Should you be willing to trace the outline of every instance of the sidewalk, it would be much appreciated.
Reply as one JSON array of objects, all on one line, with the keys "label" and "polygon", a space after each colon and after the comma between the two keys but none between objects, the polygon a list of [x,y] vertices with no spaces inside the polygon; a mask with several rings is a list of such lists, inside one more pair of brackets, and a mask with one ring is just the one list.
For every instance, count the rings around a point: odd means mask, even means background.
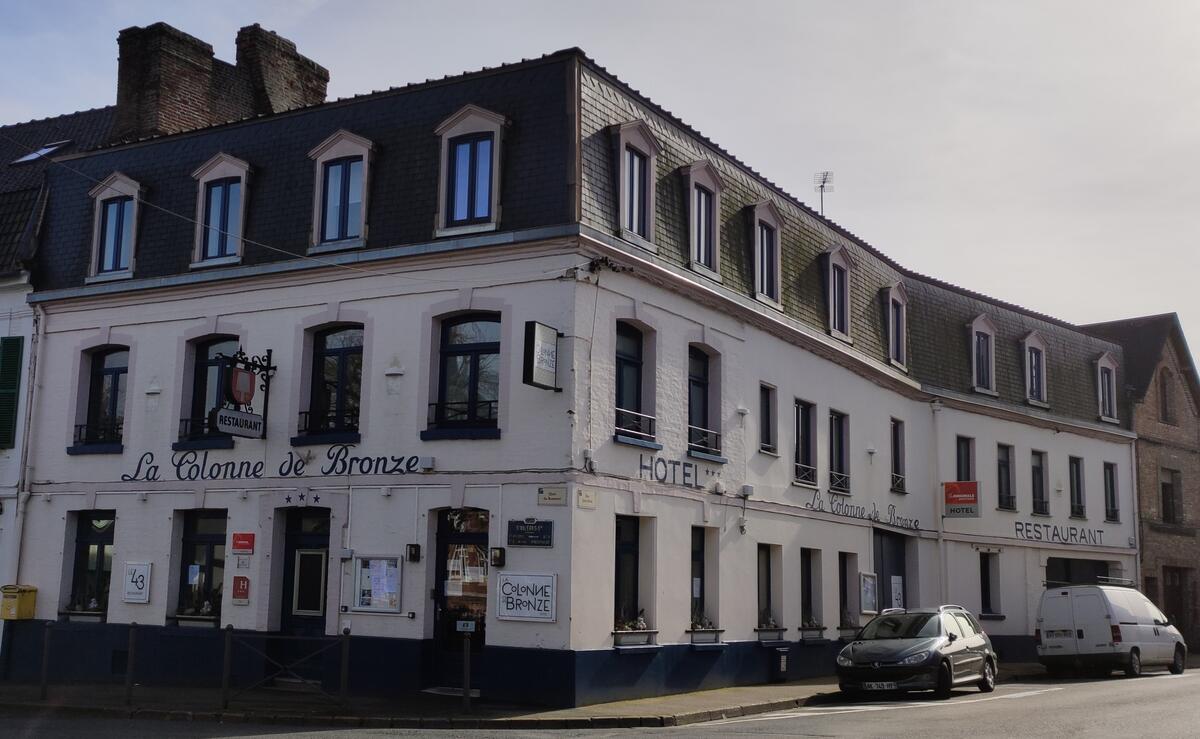
[{"label": "sidewalk", "polygon": [[[48,701],[40,702],[36,685],[0,684],[0,715],[12,711],[46,713],[63,712],[100,716],[247,723],[353,726],[385,728],[496,729],[548,729],[617,728],[677,726],[795,708],[820,696],[838,692],[836,678],[826,677],[775,684],[734,687],[554,710],[541,710],[476,701],[469,716],[461,712],[461,698],[420,693],[396,699],[355,698],[345,708],[302,693],[260,691],[233,703],[227,711],[219,710],[219,691],[212,689],[135,687],[132,707],[125,707],[123,685],[50,685]],[[1037,664],[1016,664],[1002,667],[1001,681],[1045,674]]]}]

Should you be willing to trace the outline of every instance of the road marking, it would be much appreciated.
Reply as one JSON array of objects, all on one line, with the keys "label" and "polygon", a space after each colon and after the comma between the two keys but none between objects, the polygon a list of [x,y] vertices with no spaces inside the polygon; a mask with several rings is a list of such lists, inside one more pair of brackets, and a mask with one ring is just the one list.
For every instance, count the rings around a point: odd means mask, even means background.
[{"label": "road marking", "polygon": [[728,719],[709,722],[702,725],[709,726],[799,718],[838,715],[846,715],[854,713],[927,708],[943,708],[990,701],[1029,697],[1064,689],[1060,687],[1021,691],[1003,695],[939,702],[912,702],[861,704],[850,706],[819,706],[752,717]]}]

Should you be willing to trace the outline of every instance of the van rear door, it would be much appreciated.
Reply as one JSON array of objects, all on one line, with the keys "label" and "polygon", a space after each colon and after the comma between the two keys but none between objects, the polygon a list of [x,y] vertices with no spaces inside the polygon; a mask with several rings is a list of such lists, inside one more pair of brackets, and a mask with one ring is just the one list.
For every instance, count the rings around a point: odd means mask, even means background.
[{"label": "van rear door", "polygon": [[1097,589],[1085,588],[1072,591],[1071,602],[1078,653],[1082,655],[1090,654],[1109,653],[1113,652],[1111,628],[1112,622],[1109,616],[1109,608],[1108,603]]},{"label": "van rear door", "polygon": [[1043,595],[1041,610],[1041,624],[1043,649],[1046,656],[1072,656],[1078,653],[1076,634],[1070,590],[1046,590]]}]

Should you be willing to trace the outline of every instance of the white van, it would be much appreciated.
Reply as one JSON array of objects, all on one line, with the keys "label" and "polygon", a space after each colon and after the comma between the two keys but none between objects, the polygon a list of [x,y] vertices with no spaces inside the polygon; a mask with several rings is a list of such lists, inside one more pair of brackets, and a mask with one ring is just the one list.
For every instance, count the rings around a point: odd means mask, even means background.
[{"label": "white van", "polygon": [[1039,609],[1035,638],[1040,662],[1054,675],[1073,668],[1095,669],[1102,674],[1108,674],[1114,669],[1123,669],[1126,675],[1137,677],[1145,666],[1167,666],[1175,674],[1183,673],[1186,664],[1187,646],[1180,633],[1148,598],[1134,588],[1109,585],[1076,585],[1049,588],[1043,593]]}]

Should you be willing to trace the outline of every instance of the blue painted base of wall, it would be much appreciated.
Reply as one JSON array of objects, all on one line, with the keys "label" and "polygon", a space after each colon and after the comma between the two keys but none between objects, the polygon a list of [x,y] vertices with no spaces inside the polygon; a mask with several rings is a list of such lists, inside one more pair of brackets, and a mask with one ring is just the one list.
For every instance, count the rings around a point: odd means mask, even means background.
[{"label": "blue painted base of wall", "polygon": [[[576,651],[489,646],[475,656],[473,684],[487,700],[555,707],[564,707],[771,681],[779,656],[776,647],[751,641],[726,643],[719,649],[697,649],[689,644],[665,645],[655,650],[626,653],[611,649]],[[137,633],[134,675],[144,685],[173,685],[217,688],[221,682],[224,633],[215,629],[140,626]],[[439,684],[432,641],[353,636],[350,640],[350,692],[357,695],[398,696]],[[60,623],[51,630],[50,683],[122,682],[129,667],[129,625]],[[40,679],[45,622],[9,622],[5,630],[0,676],[9,681],[35,682]],[[235,688],[249,686],[273,671],[271,664],[247,646],[269,654],[280,645],[252,632],[238,632],[233,651],[232,682]],[[780,645],[788,650],[786,680],[834,674],[834,658],[842,645],[837,641],[808,644],[789,642]],[[320,678],[328,692],[338,690],[340,649],[332,648],[312,660],[311,676]]]}]

